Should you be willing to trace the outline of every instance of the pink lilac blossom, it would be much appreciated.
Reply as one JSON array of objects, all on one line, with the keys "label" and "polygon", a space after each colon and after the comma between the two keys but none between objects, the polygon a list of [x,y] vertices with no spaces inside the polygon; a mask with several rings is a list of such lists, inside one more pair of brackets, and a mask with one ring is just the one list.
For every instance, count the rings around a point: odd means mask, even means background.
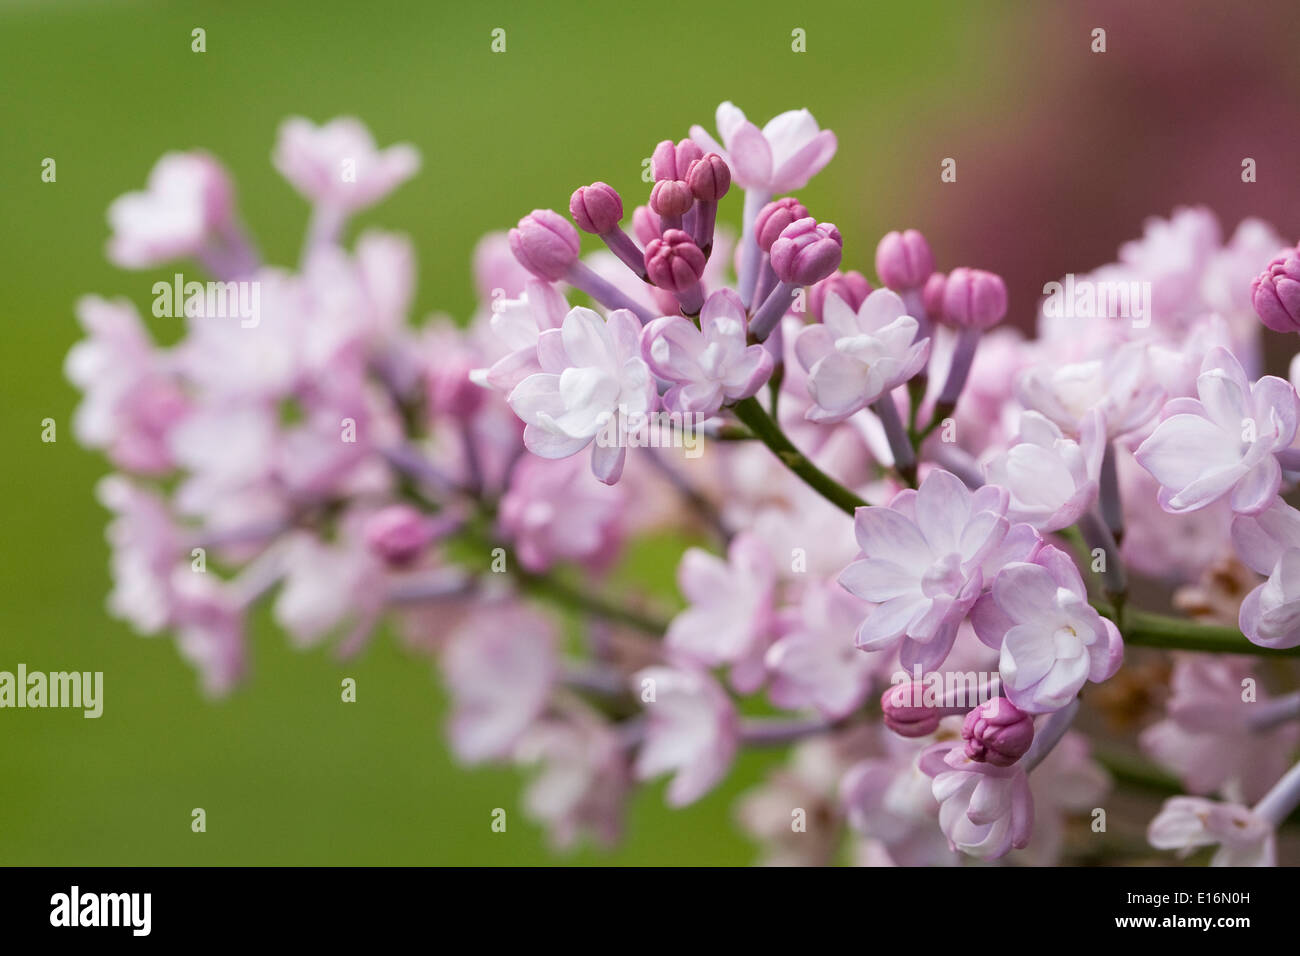
[{"label": "pink lilac blossom", "polygon": [[[667,803],[682,807],[713,791],[747,747],[792,746],[792,756],[737,804],[737,820],[774,864],[955,865],[964,856],[1048,866],[1080,852],[1069,819],[1098,807],[1112,782],[1091,755],[1093,729],[1130,707],[1083,686],[1115,676],[1127,645],[1197,646],[1175,658],[1167,703],[1138,737],[1143,750],[1195,795],[1170,801],[1149,828],[1154,847],[1183,850],[1218,844],[1217,862],[1274,863],[1276,828],[1300,800],[1300,698],[1282,661],[1257,688],[1250,642],[1279,653],[1300,646],[1300,514],[1283,500],[1300,476],[1296,390],[1261,370],[1261,326],[1295,328],[1294,251],[1262,222],[1244,221],[1228,241],[1207,209],[1179,209],[1070,287],[1122,283],[1130,298],[1083,300],[1105,314],[1068,315],[1050,295],[1039,307],[1037,339],[991,325],[1013,317],[1000,276],[936,259],[919,231],[889,232],[874,250],[882,290],[846,265],[865,256],[795,194],[834,157],[837,139],[801,109],[758,128],[729,102],[716,112],[720,144],[700,127],[653,150],[654,183],[634,199],[585,170],[564,214],[539,208],[474,248],[475,305],[465,326],[441,312],[414,328],[416,254],[408,238],[371,229],[345,245],[346,218],[386,197],[420,167],[413,147],[380,148],[357,120],[285,121],[272,160],[313,209],[297,267],[262,262],[239,222],[229,175],[206,153],[167,154],[138,191],[112,204],[109,258],[128,269],[192,258],[213,279],[255,282],[261,303],[248,323],[183,308],[175,346],[159,347],[127,300],[82,299],[77,312],[86,337],[69,352],[64,373],[82,391],[74,433],[116,469],[97,488],[109,515],[110,612],[144,634],[170,632],[209,696],[232,694],[251,670],[246,618],[263,604],[295,648],[328,645],[343,659],[396,623],[406,649],[435,657],[450,695],[449,741],[458,760],[528,768],[522,808],[558,848],[616,840],[638,784],[668,774]],[[1204,575],[1218,627],[1140,609],[1128,573],[1183,584]],[[715,224],[733,182],[745,191],[740,238]],[[653,566],[675,567],[681,600],[654,597]],[[1234,552],[1256,579],[1218,573]],[[1082,702],[1092,720],[1066,733]],[[579,229],[604,244],[585,256]]]},{"label": "pink lilac blossom", "polygon": [[1289,447],[1297,431],[1298,399],[1294,388],[1283,379],[1267,375],[1252,385],[1235,356],[1218,346],[1206,356],[1197,384],[1198,399],[1182,398],[1166,403],[1160,424],[1136,451],[1135,457],[1162,485],[1158,503],[1168,512],[1194,511],[1228,495],[1233,510],[1242,514],[1256,514],[1268,506],[1280,488],[1281,470],[1274,453]]},{"label": "pink lilac blossom", "polygon": [[971,615],[977,634],[984,643],[1001,651],[999,669],[1007,697],[1020,708],[1034,714],[1056,711],[1070,703],[1086,681],[1101,682],[1114,675],[1123,660],[1123,641],[1114,623],[1103,617],[1089,604],[1084,584],[1075,565],[1063,551],[1047,545],[1037,552],[1032,562],[1010,563],[1003,567]]}]

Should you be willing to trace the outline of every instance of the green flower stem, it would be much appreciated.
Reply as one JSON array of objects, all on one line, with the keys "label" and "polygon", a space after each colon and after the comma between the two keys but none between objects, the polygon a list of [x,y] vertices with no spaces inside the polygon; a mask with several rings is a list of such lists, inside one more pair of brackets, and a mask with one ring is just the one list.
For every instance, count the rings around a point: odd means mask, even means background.
[{"label": "green flower stem", "polygon": [[777,422],[772,419],[755,398],[751,397],[735,404],[732,409],[738,419],[761,441],[774,453],[781,462],[824,498],[852,517],[858,507],[866,507],[868,503],[817,468],[806,456],[795,447],[784,433]]},{"label": "green flower stem", "polygon": [[[1226,653],[1268,657],[1300,657],[1300,647],[1285,649],[1271,649],[1251,643],[1237,628],[1199,623],[1185,619],[1132,609],[1124,609],[1122,632],[1125,642],[1131,645],[1209,653]],[[1101,614],[1115,621],[1117,612],[1110,604],[1094,600],[1094,605]]]}]

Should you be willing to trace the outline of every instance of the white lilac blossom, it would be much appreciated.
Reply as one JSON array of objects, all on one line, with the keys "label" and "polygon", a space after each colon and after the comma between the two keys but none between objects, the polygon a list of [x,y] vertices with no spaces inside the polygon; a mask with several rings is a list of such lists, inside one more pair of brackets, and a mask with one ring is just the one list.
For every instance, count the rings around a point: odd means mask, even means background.
[{"label": "white lilac blossom", "polygon": [[754,395],[771,375],[774,365],[772,354],[761,345],[747,345],[747,322],[745,310],[737,295],[730,290],[719,290],[704,302],[697,326],[681,315],[657,318],[644,328],[641,340],[642,356],[657,378],[674,383],[661,398],[666,411],[706,417],[716,414],[724,402],[733,402]]},{"label": "white lilac blossom", "polygon": [[807,387],[814,404],[806,416],[818,424],[842,421],[913,377],[924,366],[929,354],[929,338],[917,340],[918,322],[908,314],[901,298],[890,290],[877,290],[869,294],[855,312],[835,293],[828,295],[823,306],[823,322],[805,327],[799,334],[795,347],[800,363],[808,371]]},{"label": "white lilac blossom", "polygon": [[1021,414],[1019,434],[1010,448],[985,465],[985,473],[989,482],[1006,488],[1009,494],[1007,516],[1009,520],[1027,523],[1040,532],[1056,531],[1074,524],[1096,501],[1104,447],[1103,424],[1099,412],[1091,412],[1082,423],[1078,442],[1066,437],[1054,423],[1036,412],[1028,411]]},{"label": "white lilac blossom", "polygon": [[[294,648],[325,646],[344,659],[395,629],[406,652],[434,657],[450,696],[450,749],[461,762],[528,768],[522,808],[558,848],[616,840],[638,785],[668,774],[667,803],[683,807],[717,788],[749,747],[792,747],[792,755],[735,807],[768,864],[953,865],[966,857],[1043,865],[1110,851],[1078,845],[1067,819],[1099,805],[1111,781],[1092,756],[1091,740],[1127,718],[1144,752],[1194,795],[1171,800],[1149,829],[1154,847],[1181,850],[1219,844],[1218,862],[1273,863],[1276,828],[1300,800],[1300,694],[1284,661],[1263,671],[1252,650],[1285,654],[1300,646],[1300,513],[1283,500],[1300,476],[1295,389],[1261,371],[1261,323],[1286,332],[1300,324],[1297,252],[1259,221],[1244,221],[1228,240],[1208,209],[1177,210],[1084,278],[1083,315],[1047,296],[1033,340],[998,324],[1012,302],[1001,276],[973,266],[940,262],[918,230],[890,231],[874,250],[880,290],[849,265],[872,259],[826,220],[856,207],[842,196],[813,211],[800,191],[834,156],[837,138],[801,109],[758,128],[727,102],[717,110],[718,134],[659,140],[636,199],[583,169],[565,214],[538,208],[475,246],[469,322],[441,313],[413,326],[416,252],[408,238],[369,229],[348,243],[347,217],[380,202],[420,167],[412,146],[379,147],[358,120],[285,121],[272,160],[313,209],[297,265],[263,262],[241,226],[228,173],[206,153],[170,153],[110,211],[109,259],[129,269],[191,259],[211,279],[258,291],[256,315],[181,311],[174,345],[159,346],[128,301],[85,297],[76,308],[86,337],[69,352],[64,373],[81,392],[74,434],[112,465],[97,492],[109,515],[110,613],[143,634],[169,632],[208,696],[236,694],[251,668],[247,621],[265,607]],[[1172,602],[1196,620],[1137,607],[1158,590],[1127,585],[1138,576],[1187,585]],[[735,184],[745,191],[740,237],[717,225]],[[1126,646],[1140,648],[1131,674],[1096,692],[1083,685],[1115,677]],[[681,598],[660,592],[674,566]],[[1110,282],[1129,297],[1099,299]]]},{"label": "white lilac blossom", "polygon": [[562,458],[573,455],[595,442],[592,454],[592,472],[602,481],[612,485],[622,474],[627,448],[622,439],[622,420],[627,416],[643,416],[654,409],[656,397],[649,369],[640,355],[640,325],[630,311],[614,311],[607,320],[591,310],[577,307],[568,313],[559,329],[549,329],[538,336],[537,357],[542,371],[523,378],[506,399],[525,424],[524,442],[528,450],[544,458]]}]

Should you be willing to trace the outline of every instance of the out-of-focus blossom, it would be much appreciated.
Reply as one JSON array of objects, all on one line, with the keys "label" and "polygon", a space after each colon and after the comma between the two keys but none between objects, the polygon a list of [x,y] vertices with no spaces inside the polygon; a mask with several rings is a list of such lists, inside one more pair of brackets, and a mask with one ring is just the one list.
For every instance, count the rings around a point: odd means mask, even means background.
[{"label": "out-of-focus blossom", "polygon": [[453,748],[459,758],[469,764],[508,756],[547,703],[557,672],[555,629],[544,619],[521,604],[485,605],[465,620],[449,639],[442,653],[442,667],[454,701],[449,734]]},{"label": "out-of-focus blossom", "polygon": [[78,304],[79,320],[90,337],[73,346],[65,362],[65,374],[86,394],[76,410],[74,426],[78,440],[89,447],[103,449],[115,464],[126,470],[148,475],[165,473],[174,465],[167,440],[170,432],[189,410],[190,402],[160,352],[156,350],[134,308],[123,301],[110,302],[96,297],[85,297]]},{"label": "out-of-focus blossom", "polygon": [[1147,838],[1151,845],[1160,850],[1177,850],[1183,857],[1202,847],[1217,846],[1211,866],[1273,866],[1276,862],[1276,843],[1273,827],[1246,807],[1235,804],[1221,803],[1198,797],[1179,796],[1166,800],[1161,810],[1148,827]]},{"label": "out-of-focus blossom", "polygon": [[1254,643],[1270,648],[1288,648],[1300,644],[1300,512],[1276,498],[1266,509],[1257,515],[1238,515],[1232,523],[1232,538],[1238,554],[1249,567],[1269,579],[1247,595],[1241,606],[1240,623],[1242,630]]},{"label": "out-of-focus blossom", "polygon": [[648,721],[645,740],[639,750],[635,767],[637,778],[647,780],[669,772],[675,773],[665,795],[671,806],[684,806],[697,800],[714,787],[728,772],[739,742],[739,725],[735,709],[724,690],[703,670],[666,667],[650,667],[635,673],[631,688],[642,702]]},{"label": "out-of-focus blossom", "polygon": [[203,152],[173,153],[163,155],[150,173],[146,190],[122,195],[109,208],[108,219],[113,231],[108,247],[109,259],[122,268],[144,269],[182,258],[198,256],[231,225],[233,217],[233,188],[223,167],[212,157]]},{"label": "out-of-focus blossom", "polygon": [[1016,382],[1016,395],[1026,408],[1042,413],[1071,437],[1079,435],[1085,419],[1094,409],[1102,414],[1107,439],[1118,438],[1143,427],[1157,414],[1164,398],[1163,390],[1154,376],[1145,343],[1133,343],[1121,347],[1106,357],[1061,365],[1053,362],[1044,362],[1027,369]]},{"label": "out-of-focus blossom", "polygon": [[499,526],[506,539],[512,541],[521,564],[529,571],[544,572],[560,561],[574,561],[593,571],[605,568],[617,555],[624,539],[627,496],[622,489],[598,482],[579,459],[548,460],[525,457],[513,470],[509,488],[500,503]]},{"label": "out-of-focus blossom", "polygon": [[811,178],[823,169],[834,155],[837,147],[836,136],[830,130],[822,130],[807,109],[787,111],[771,119],[761,130],[747,119],[741,110],[729,101],[721,104],[716,111],[716,126],[725,148],[699,125],[691,126],[691,137],[703,151],[721,154],[731,168],[734,180],[743,188],[761,190],[771,194],[788,192],[803,188]]},{"label": "out-of-focus blossom", "polygon": [[741,532],[732,540],[725,560],[696,547],[686,550],[677,569],[678,586],[690,604],[671,621],[665,640],[669,648],[705,666],[732,665],[731,681],[742,691],[749,692],[760,686],[764,676],[763,657],[776,625],[773,603],[775,571],[767,546],[752,534]]},{"label": "out-of-focus blossom", "polygon": [[1196,654],[1179,654],[1175,660],[1165,718],[1144,730],[1139,739],[1144,752],[1176,774],[1190,792],[1200,795],[1219,794],[1229,799],[1252,801],[1261,797],[1291,763],[1290,758],[1300,740],[1300,724],[1284,720],[1272,726],[1256,725],[1256,716],[1266,714],[1271,698],[1257,687],[1258,677],[1249,666],[1249,659]]},{"label": "out-of-focus blossom", "polygon": [[862,619],[861,605],[834,582],[810,587],[805,591],[799,609],[786,614],[782,636],[767,650],[766,665],[771,674],[770,698],[777,706],[794,710],[812,707],[829,719],[840,719],[856,709],[866,697],[872,677],[878,667],[877,661],[854,646],[850,638]]},{"label": "out-of-focus blossom", "polygon": [[566,720],[546,720],[529,727],[517,743],[513,756],[518,763],[539,768],[523,793],[523,807],[527,816],[545,827],[553,845],[561,849],[569,849],[586,831],[604,845],[613,844],[621,834],[624,805],[631,782],[630,768],[617,734],[604,723],[585,715]]},{"label": "out-of-focus blossom", "polygon": [[304,118],[294,116],[281,125],[273,157],[276,168],[307,199],[322,206],[349,213],[374,205],[417,172],[420,165],[419,153],[410,144],[396,144],[380,151],[368,129],[355,118],[339,117],[319,126]]}]

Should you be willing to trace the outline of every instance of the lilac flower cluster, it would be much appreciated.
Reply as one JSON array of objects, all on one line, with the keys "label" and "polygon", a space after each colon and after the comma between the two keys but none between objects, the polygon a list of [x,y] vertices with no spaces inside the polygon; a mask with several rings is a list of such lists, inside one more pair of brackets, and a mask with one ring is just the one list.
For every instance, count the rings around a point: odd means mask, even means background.
[{"label": "lilac flower cluster", "polygon": [[[1249,652],[1300,648],[1300,513],[1283,499],[1300,478],[1297,382],[1261,374],[1261,327],[1300,332],[1300,256],[1261,222],[1244,222],[1226,244],[1208,211],[1184,208],[1121,248],[1118,262],[1071,281],[1071,289],[1146,289],[1150,310],[1112,306],[1066,317],[1044,303],[1035,339],[1001,325],[1010,304],[1000,276],[964,265],[942,272],[920,231],[890,232],[875,249],[876,282],[845,266],[841,232],[792,197],[835,156],[837,140],[802,109],[758,125],[724,102],[715,127],[654,148],[650,194],[629,216],[615,187],[599,181],[573,191],[567,216],[543,208],[479,243],[474,264],[481,306],[463,326],[439,315],[413,326],[414,253],[404,237],[371,230],[345,245],[349,216],[382,200],[420,167],[413,147],[379,148],[356,120],[284,123],[274,164],[312,207],[298,268],[264,265],[241,225],[232,184],[219,162],[201,152],[163,156],[144,189],[112,204],[109,259],[133,270],[193,259],[218,283],[256,283],[261,313],[254,326],[189,308],[177,344],[158,346],[130,301],[84,298],[78,309],[87,337],[68,354],[67,376],[84,391],[76,433],[117,469],[100,484],[112,553],[111,612],[145,634],[170,631],[211,694],[228,693],[248,671],[247,614],[263,599],[294,643],[357,654],[384,621],[437,661],[451,696],[450,742],[459,759],[536,768],[522,804],[559,844],[616,839],[635,783],[671,774],[666,801],[686,806],[713,790],[743,747],[793,744],[790,762],[739,803],[738,820],[774,863],[831,863],[846,847],[863,864],[937,865],[972,857],[1051,864],[1066,852],[1068,820],[1100,809],[1112,782],[1074,722],[1084,687],[1117,677],[1128,645],[1177,648],[1164,712],[1139,735],[1140,747],[1195,795],[1173,797],[1149,826],[1152,847],[1185,850],[1218,844],[1217,863],[1273,863],[1275,830],[1300,800],[1300,693],[1255,692]],[[695,536],[676,567],[684,606],[672,617],[612,581],[630,543],[648,533]],[[1129,606],[1129,572],[1168,582],[1191,617],[1152,614]],[[718,208],[734,190],[745,193],[738,241]],[[578,647],[560,639],[565,619],[583,636]]]}]

